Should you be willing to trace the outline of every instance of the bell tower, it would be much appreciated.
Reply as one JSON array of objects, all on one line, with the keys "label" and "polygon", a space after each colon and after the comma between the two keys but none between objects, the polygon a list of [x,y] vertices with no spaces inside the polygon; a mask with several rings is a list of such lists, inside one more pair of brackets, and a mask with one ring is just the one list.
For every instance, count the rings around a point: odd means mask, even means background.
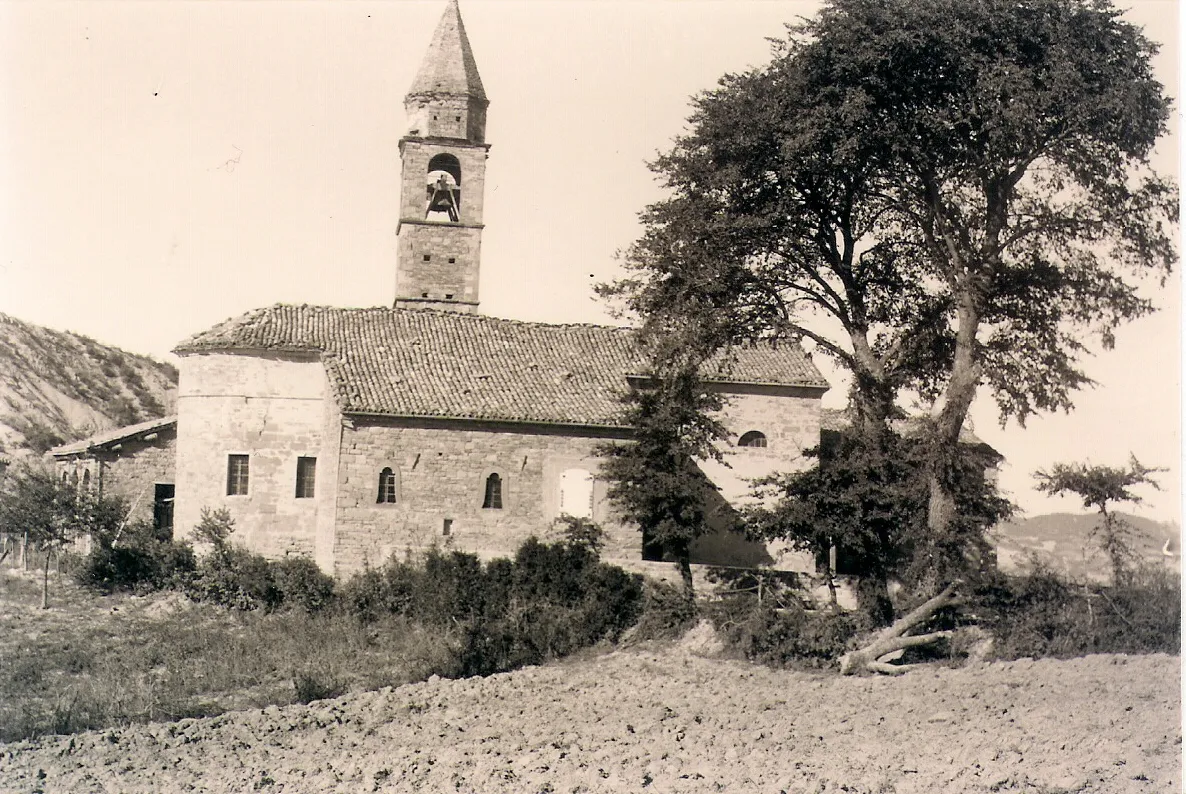
[{"label": "bell tower", "polygon": [[404,104],[410,126],[399,144],[402,163],[395,308],[432,308],[468,312],[477,311],[485,168],[489,145],[485,143],[487,100],[456,0],[449,0]]}]

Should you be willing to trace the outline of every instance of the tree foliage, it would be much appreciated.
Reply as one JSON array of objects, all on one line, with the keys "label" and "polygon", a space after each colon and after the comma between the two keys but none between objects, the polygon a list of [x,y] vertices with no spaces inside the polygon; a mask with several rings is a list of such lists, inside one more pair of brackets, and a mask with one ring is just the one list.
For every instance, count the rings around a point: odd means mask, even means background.
[{"label": "tree foliage", "polygon": [[706,386],[699,375],[704,361],[690,348],[673,341],[679,337],[666,337],[666,343],[651,351],[649,368],[623,398],[623,420],[633,431],[631,441],[604,444],[597,450],[602,459],[602,472],[609,481],[608,497],[621,513],[641,528],[645,548],[667,550],[677,560],[688,596],[692,593],[690,546],[693,540],[710,531],[709,519],[719,498],[718,489],[697,465],[697,461],[722,459],[713,443],[728,434],[713,414],[723,406],[721,396]]},{"label": "tree foliage", "polygon": [[643,316],[702,316],[713,343],[723,346],[758,337],[806,337],[851,372],[856,422],[870,432],[883,432],[903,389],[933,401],[929,520],[932,533],[946,534],[955,518],[953,486],[958,434],[980,384],[988,384],[1005,419],[1071,407],[1073,391],[1091,382],[1079,363],[1091,334],[1110,347],[1116,327],[1154,308],[1138,291],[1139,275],[1166,276],[1176,256],[1169,227],[1177,220],[1177,189],[1151,171],[1147,158],[1166,125],[1170,104],[1149,63],[1158,48],[1104,0],[830,0],[817,17],[792,27],[767,67],[723,78],[718,88],[697,97],[689,132],[652,165],[671,193],[644,213],[645,234],[626,254],[627,278],[603,289]]},{"label": "tree foliage", "polygon": [[928,485],[925,446],[921,440],[892,433],[870,438],[848,429],[829,449],[819,448],[808,452],[819,459],[819,465],[801,472],[776,475],[760,484],[761,506],[751,509],[747,516],[750,532],[766,540],[782,540],[824,562],[834,546],[843,557],[846,571],[858,577],[857,599],[864,614],[877,626],[892,620],[886,583],[893,578],[913,585],[929,577],[946,581],[977,576],[991,554],[984,531],[1011,514],[1013,507],[983,474],[994,462],[992,453],[967,445],[962,446],[956,482],[958,520],[952,531],[940,541],[927,530]]},{"label": "tree foliage", "polygon": [[1035,473],[1038,490],[1051,495],[1074,494],[1082,500],[1084,507],[1094,509],[1100,513],[1101,521],[1092,532],[1092,536],[1111,562],[1114,585],[1126,584],[1139,556],[1134,546],[1139,533],[1132,524],[1109,509],[1117,503],[1139,504],[1143,499],[1131,489],[1137,486],[1149,486],[1160,491],[1160,486],[1152,475],[1167,470],[1145,466],[1131,455],[1128,467],[1094,466],[1082,463],[1057,463],[1048,471],[1040,470]]},{"label": "tree foliage", "polygon": [[87,535],[103,538],[113,536],[127,519],[127,505],[121,498],[102,495],[92,489],[80,486],[76,480],[64,480],[48,467],[34,464],[23,464],[6,473],[0,489],[0,526],[6,531],[24,534],[37,548],[45,553],[42,604],[43,608],[48,606],[48,568],[50,555],[63,549],[78,538]]}]

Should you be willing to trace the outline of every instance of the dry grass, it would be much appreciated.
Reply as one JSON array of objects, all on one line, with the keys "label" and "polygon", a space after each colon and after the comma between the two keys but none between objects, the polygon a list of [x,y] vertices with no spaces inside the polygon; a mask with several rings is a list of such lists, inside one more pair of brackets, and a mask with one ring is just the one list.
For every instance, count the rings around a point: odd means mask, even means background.
[{"label": "dry grass", "polygon": [[8,741],[51,733],[66,733],[123,724],[206,715],[399,684],[424,678],[453,658],[446,638],[394,619],[367,626],[336,615],[232,613],[214,606],[193,604],[177,594],[98,596],[78,588],[65,577],[51,574],[51,609],[40,610],[40,581],[32,572],[0,571],[0,740]]}]

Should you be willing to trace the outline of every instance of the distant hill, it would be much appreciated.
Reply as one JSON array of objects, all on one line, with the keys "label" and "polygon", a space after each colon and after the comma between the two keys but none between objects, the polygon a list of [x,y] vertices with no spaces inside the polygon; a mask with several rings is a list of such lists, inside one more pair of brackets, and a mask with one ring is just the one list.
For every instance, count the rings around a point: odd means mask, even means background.
[{"label": "distant hill", "polygon": [[0,314],[0,454],[8,458],[41,453],[54,445],[87,437],[97,432],[168,415],[175,411],[177,371],[172,365],[105,345],[78,334],[53,330]]},{"label": "distant hill", "polygon": [[[1032,555],[1074,578],[1106,579],[1110,575],[1108,560],[1088,536],[1099,523],[1099,514],[1077,514],[1059,513],[1035,516],[998,525],[990,533],[997,545],[998,565],[1008,573],[1024,569]],[[1179,571],[1181,562],[1180,527],[1174,522],[1163,523],[1122,513],[1123,517],[1133,524],[1139,534],[1138,549],[1144,559],[1165,563]]]}]

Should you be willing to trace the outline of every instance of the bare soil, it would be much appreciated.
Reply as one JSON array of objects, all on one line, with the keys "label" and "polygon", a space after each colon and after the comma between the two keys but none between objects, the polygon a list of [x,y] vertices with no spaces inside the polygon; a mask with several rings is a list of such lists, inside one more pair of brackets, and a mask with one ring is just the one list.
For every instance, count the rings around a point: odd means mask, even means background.
[{"label": "bare soil", "polygon": [[983,664],[957,669],[929,665],[897,678],[854,678],[774,670],[707,656],[713,645],[701,639],[663,648],[623,650],[482,679],[436,680],[325,701],[0,745],[0,790],[8,792],[331,792],[398,791],[515,792],[989,792],[1168,792],[1181,790],[1180,658],[1168,656],[1109,656]]}]

